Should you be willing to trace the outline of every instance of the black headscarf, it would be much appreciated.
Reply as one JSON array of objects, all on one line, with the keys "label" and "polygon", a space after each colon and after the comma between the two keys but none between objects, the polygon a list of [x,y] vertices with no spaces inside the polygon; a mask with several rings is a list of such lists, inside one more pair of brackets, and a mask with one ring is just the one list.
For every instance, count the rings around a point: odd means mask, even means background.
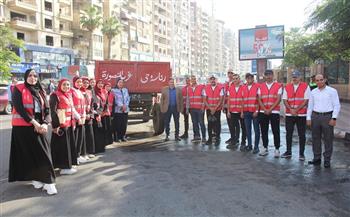
[{"label": "black headscarf", "polygon": [[[27,69],[24,75],[24,83],[27,89],[29,89],[32,95],[32,96],[36,98],[38,103],[40,103],[41,108],[43,106],[44,106],[45,109],[50,107],[49,106],[48,101],[47,101],[45,92],[43,88],[40,83],[40,80],[38,79],[37,83],[33,85],[29,84],[27,81],[28,75],[29,77],[30,72],[35,71],[34,69]],[[41,105],[41,103],[42,103],[41,99],[43,100],[44,104],[45,105]]]}]

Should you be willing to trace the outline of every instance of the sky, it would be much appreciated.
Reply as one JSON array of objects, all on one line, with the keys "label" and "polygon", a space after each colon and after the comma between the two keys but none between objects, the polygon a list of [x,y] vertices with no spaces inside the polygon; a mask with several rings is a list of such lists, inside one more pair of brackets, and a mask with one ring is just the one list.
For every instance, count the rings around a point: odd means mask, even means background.
[{"label": "sky", "polygon": [[206,11],[210,14],[212,13],[212,2],[214,7],[214,15],[216,18],[224,21],[226,28],[229,28],[237,32],[238,29],[253,28],[257,25],[263,25],[265,24],[269,26],[278,25],[285,25],[286,31],[292,27],[301,27],[307,20],[308,16],[312,10],[321,0],[196,0],[203,8]]},{"label": "sky", "polygon": [[[214,7],[214,17],[225,22],[225,27],[234,31],[237,37],[239,29],[253,28],[257,25],[268,25],[266,26],[284,25],[286,31],[293,27],[302,27],[308,19],[308,17],[311,12],[322,0],[196,0],[201,7],[210,15],[212,14],[212,4]],[[272,60],[273,67],[277,67],[281,64],[282,60]]]}]

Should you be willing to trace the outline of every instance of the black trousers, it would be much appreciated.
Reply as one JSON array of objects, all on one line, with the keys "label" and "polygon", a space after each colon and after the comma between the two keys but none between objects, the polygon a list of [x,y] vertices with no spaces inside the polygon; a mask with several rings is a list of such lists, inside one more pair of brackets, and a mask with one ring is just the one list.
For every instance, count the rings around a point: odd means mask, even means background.
[{"label": "black trousers", "polygon": [[231,120],[229,120],[233,117],[228,118],[227,115],[227,111],[228,113],[227,109],[223,110],[225,111],[225,114],[229,130],[231,139],[233,139],[234,136],[233,127]]},{"label": "black trousers", "polygon": [[232,139],[231,143],[233,144],[237,144],[239,142],[240,128],[241,130],[240,123],[240,113],[230,113],[231,116],[230,117],[228,120],[229,120],[229,125],[231,125],[232,129],[231,138]]},{"label": "black trousers", "polygon": [[305,145],[306,139],[305,135],[306,127],[306,117],[290,116],[286,116],[285,124],[286,128],[286,138],[287,148],[287,152],[290,153],[292,152],[292,140],[294,128],[295,125],[297,125],[297,129],[299,138],[299,153],[300,155],[304,155]]},{"label": "black trousers", "polygon": [[[211,115],[211,114],[210,110],[207,110],[206,112],[208,123],[208,134],[209,140],[211,140],[213,136],[213,131],[215,134],[217,139],[220,139],[221,131],[221,110],[215,112],[214,115]],[[216,118],[216,121],[210,121],[210,116],[213,116]]]},{"label": "black trousers", "polygon": [[271,124],[274,140],[274,145],[276,149],[279,149],[280,147],[280,116],[279,114],[275,114],[273,113],[269,115],[265,115],[264,113],[259,113],[259,120],[261,131],[263,144],[264,148],[267,148],[268,146],[269,124]]},{"label": "black trousers", "polygon": [[113,121],[115,129],[117,133],[117,138],[120,140],[125,138],[126,131],[127,129],[128,117],[128,113],[114,113],[114,116]]},{"label": "black trousers", "polygon": [[74,131],[75,137],[75,142],[77,150],[77,157],[84,156],[87,154],[86,149],[85,126],[83,125],[77,125]]},{"label": "black trousers", "polygon": [[184,134],[187,135],[188,135],[189,125],[189,114],[186,113],[186,109],[184,109],[184,114],[183,112],[184,120]]},{"label": "black trousers", "polygon": [[246,141],[247,137],[245,124],[244,119],[245,118],[240,118],[240,120],[239,120],[242,133],[241,136],[241,144],[246,145]]}]

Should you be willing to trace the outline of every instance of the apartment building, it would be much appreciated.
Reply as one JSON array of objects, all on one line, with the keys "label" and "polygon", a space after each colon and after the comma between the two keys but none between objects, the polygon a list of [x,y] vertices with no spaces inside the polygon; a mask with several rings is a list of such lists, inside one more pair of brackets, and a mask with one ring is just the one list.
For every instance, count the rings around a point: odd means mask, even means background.
[{"label": "apartment building", "polygon": [[25,50],[19,49],[17,53],[21,58],[22,62],[40,63],[41,73],[46,73],[46,77],[52,77],[56,73],[60,67],[74,63],[74,54],[72,48],[73,37],[72,26],[73,16],[72,9],[72,0],[9,0],[0,4],[0,22],[8,22],[16,37],[25,41]]},{"label": "apartment building", "polygon": [[195,2],[191,2],[191,8],[190,6],[191,11],[190,16],[191,14],[191,73],[202,77],[208,75],[209,65],[209,17],[207,13],[203,11],[201,7]]},{"label": "apartment building", "polygon": [[221,73],[227,70],[225,64],[225,62],[227,58],[227,54],[225,50],[224,43],[224,22],[220,20],[218,20],[211,16],[209,19],[209,73]]},{"label": "apartment building", "polygon": [[173,69],[173,74],[178,75],[176,76],[190,74],[190,62],[191,60],[190,55],[191,49],[190,42],[191,44],[190,37],[190,4],[189,0],[172,0],[173,8],[174,23],[173,30],[174,34],[172,34],[173,50],[173,54],[175,66],[174,64]]}]

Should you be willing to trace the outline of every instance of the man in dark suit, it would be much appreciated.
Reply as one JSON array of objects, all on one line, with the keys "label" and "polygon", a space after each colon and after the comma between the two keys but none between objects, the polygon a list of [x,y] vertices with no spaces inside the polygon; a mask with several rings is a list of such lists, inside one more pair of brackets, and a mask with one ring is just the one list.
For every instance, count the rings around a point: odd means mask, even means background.
[{"label": "man in dark suit", "polygon": [[172,115],[174,120],[175,126],[175,140],[177,141],[181,141],[181,140],[179,136],[179,118],[180,114],[183,110],[183,100],[182,91],[180,88],[176,88],[175,86],[174,79],[170,77],[169,82],[169,86],[165,87],[162,89],[160,105],[161,112],[163,113],[164,117],[164,123],[166,135],[165,141],[169,141],[170,127],[170,123],[171,117]]}]

